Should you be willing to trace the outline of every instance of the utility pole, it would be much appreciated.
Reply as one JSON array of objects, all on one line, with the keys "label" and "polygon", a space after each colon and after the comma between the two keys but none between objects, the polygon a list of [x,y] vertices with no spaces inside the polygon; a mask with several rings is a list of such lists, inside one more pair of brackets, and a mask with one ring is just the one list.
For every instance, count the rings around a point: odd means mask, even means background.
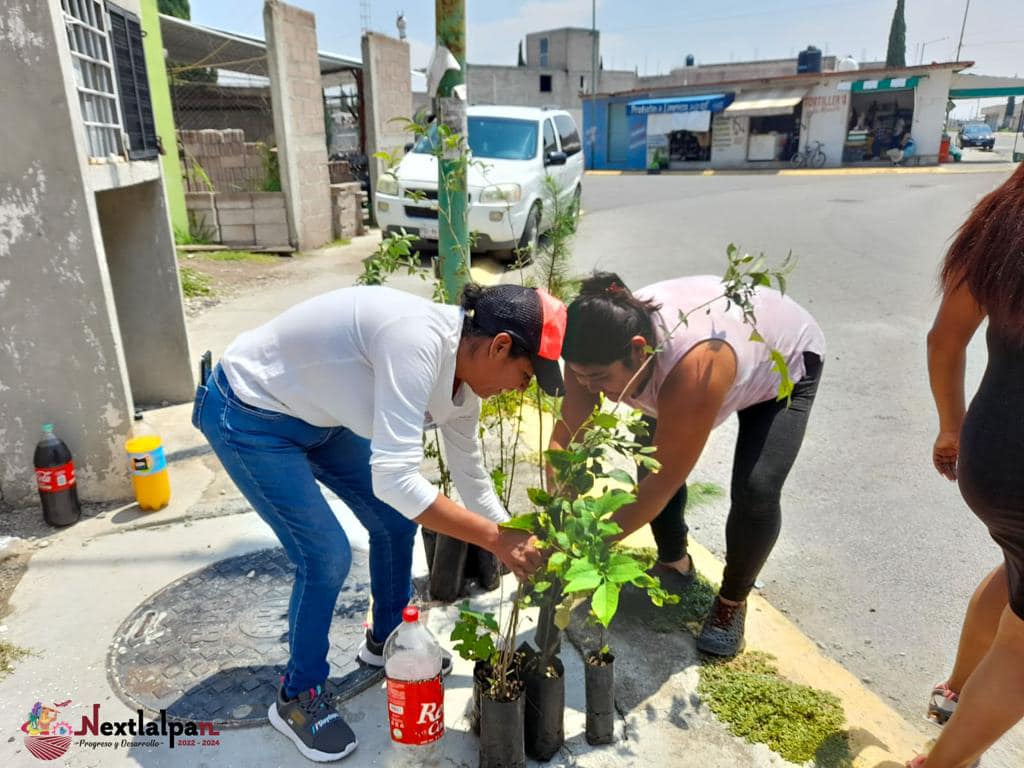
[{"label": "utility pole", "polygon": [[[446,125],[451,132],[452,148],[444,149],[438,163],[439,250],[440,271],[448,302],[455,303],[468,277],[470,264],[468,223],[466,163],[463,158],[467,133],[465,81],[466,56],[465,51],[465,0],[435,0],[435,14],[437,46],[446,48],[458,62],[458,69],[447,70],[438,87],[436,113],[439,125]],[[460,86],[461,97],[454,92]]]},{"label": "utility pole", "polygon": [[[467,164],[465,160],[467,129],[465,81],[465,0],[435,0],[436,45],[438,49],[446,48],[459,66],[445,72],[437,89],[435,115],[442,145],[438,165],[438,226],[440,274],[448,303],[457,303],[462,288],[468,280],[470,264],[468,225],[468,207]],[[429,590],[434,599],[451,602],[458,598],[462,588],[470,546],[463,541],[437,533],[430,565]],[[441,138],[441,126],[447,126],[450,139]],[[499,572],[499,567],[495,560],[494,571]]]},{"label": "utility pole", "polygon": [[960,60],[961,52],[966,24],[968,14],[970,5],[970,0],[967,0],[958,44],[956,56],[956,61]]},{"label": "utility pole", "polygon": [[598,49],[597,38],[596,15],[596,0],[592,0],[592,66],[591,91],[592,95],[597,93],[598,78],[597,74],[598,68]]}]

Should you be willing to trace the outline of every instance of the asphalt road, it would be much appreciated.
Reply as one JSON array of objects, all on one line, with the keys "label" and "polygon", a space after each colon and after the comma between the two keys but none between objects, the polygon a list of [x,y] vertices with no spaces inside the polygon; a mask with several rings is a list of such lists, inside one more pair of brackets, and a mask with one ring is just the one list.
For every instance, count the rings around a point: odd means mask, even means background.
[{"label": "asphalt road", "polygon": [[[765,594],[828,652],[932,736],[935,730],[920,719],[930,686],[948,675],[968,598],[983,575],[1000,561],[1001,553],[961,499],[956,486],[940,478],[929,462],[937,424],[927,382],[925,337],[937,306],[937,269],[948,240],[975,202],[1007,177],[1002,173],[789,177],[766,175],[585,177],[584,216],[574,252],[579,268],[616,270],[632,288],[682,274],[722,274],[728,242],[780,260],[791,250],[800,260],[790,281],[790,294],[818,317],[829,347],[821,388],[801,455],[785,489],[783,534],[762,576]],[[728,487],[735,432],[734,418],[715,433],[693,477]],[[726,501],[689,515],[695,536],[722,555]],[[1024,728],[1020,728],[988,755],[985,766],[1018,768],[1024,759]],[[967,379],[972,393],[986,364],[983,336],[980,332],[970,350]]]}]

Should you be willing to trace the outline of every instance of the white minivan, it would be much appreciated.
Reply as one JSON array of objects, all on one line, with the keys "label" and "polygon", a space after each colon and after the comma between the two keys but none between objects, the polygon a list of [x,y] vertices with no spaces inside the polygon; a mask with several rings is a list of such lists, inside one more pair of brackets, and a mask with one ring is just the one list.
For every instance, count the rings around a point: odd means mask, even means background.
[{"label": "white minivan", "polygon": [[[544,179],[550,175],[558,188],[562,210],[578,210],[584,164],[580,134],[570,113],[557,109],[499,106],[472,106],[467,109],[468,143],[472,158],[467,174],[469,197],[468,227],[475,239],[475,251],[507,251],[517,249],[536,249],[539,236],[551,226],[553,205]],[[380,228],[386,232],[405,231],[427,241],[436,241],[439,237],[436,132],[433,128],[418,141],[391,172],[380,175],[375,192],[375,215]]]}]

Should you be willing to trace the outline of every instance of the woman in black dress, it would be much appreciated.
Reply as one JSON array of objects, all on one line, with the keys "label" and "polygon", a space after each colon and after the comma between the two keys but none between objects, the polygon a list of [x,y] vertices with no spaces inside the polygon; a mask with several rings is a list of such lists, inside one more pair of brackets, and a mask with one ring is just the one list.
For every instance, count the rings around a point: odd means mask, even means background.
[{"label": "woman in black dress", "polygon": [[[918,768],[963,768],[970,765],[1024,716],[1024,169],[1022,165],[1004,185],[983,199],[963,226],[949,251],[942,270],[942,303],[928,338],[929,375],[939,418],[939,434],[934,445],[933,462],[941,475],[958,482],[963,497],[1003,551],[1004,561],[981,582],[969,604],[952,675],[934,689],[928,715],[944,728],[931,753],[908,764]],[[969,409],[965,408],[964,375],[967,344],[987,316],[988,367]]]}]

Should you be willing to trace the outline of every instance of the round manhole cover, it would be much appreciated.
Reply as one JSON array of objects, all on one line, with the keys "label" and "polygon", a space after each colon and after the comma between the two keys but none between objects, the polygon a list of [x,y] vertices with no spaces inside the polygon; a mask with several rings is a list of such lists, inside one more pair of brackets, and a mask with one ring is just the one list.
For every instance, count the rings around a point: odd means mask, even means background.
[{"label": "round manhole cover", "polygon": [[[164,709],[170,719],[212,722],[221,727],[263,724],[288,657],[288,609],[294,570],[282,549],[267,549],[220,561],[179,579],[152,596],[127,617],[115,635],[108,657],[108,675],[116,693],[127,703],[155,715]],[[367,553],[353,550],[352,567],[336,606],[330,633],[329,661],[340,699],[349,698],[382,679],[382,671],[356,662],[355,656],[363,636],[370,595]]]}]

